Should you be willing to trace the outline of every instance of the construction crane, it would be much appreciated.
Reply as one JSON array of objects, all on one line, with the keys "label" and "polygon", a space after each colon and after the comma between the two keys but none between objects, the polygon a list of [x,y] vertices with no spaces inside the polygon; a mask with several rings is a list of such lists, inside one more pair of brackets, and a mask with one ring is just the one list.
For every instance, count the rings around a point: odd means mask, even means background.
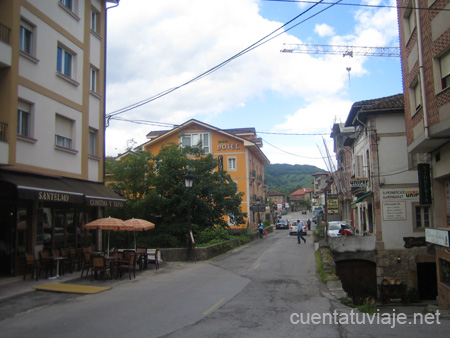
[{"label": "construction crane", "polygon": [[400,48],[396,47],[378,47],[356,46],[334,45],[303,44],[290,44],[284,43],[281,52],[284,53],[293,53],[316,54],[322,54],[343,55],[343,57],[347,56],[351,57],[356,56],[367,56],[390,57],[400,57]]}]

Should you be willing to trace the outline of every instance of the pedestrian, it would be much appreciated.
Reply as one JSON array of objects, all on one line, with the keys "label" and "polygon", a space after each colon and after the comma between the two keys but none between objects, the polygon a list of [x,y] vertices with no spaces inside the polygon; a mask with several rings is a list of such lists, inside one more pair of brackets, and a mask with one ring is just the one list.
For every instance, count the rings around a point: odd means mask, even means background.
[{"label": "pedestrian", "polygon": [[311,230],[311,220],[309,219],[308,218],[307,223],[308,230]]},{"label": "pedestrian", "polygon": [[303,229],[304,225],[302,221],[298,221],[297,226],[298,226],[297,231],[297,236],[298,244],[301,244],[301,240],[303,240],[304,243],[306,243],[306,239],[303,236]]},{"label": "pedestrian", "polygon": [[258,223],[259,235],[260,233],[260,238],[263,238],[264,234],[264,227],[262,222],[261,221]]}]

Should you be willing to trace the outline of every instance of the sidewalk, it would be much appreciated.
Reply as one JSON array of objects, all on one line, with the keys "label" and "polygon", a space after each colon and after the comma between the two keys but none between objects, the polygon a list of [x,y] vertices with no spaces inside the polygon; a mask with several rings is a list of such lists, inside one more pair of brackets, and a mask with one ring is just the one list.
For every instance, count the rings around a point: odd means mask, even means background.
[{"label": "sidewalk", "polygon": [[81,271],[74,271],[72,274],[67,272],[63,275],[61,275],[61,279],[49,279],[45,278],[45,273],[43,273],[37,282],[35,278],[31,279],[30,273],[26,275],[26,280],[23,280],[23,276],[0,278],[0,301],[4,300],[8,298],[36,291],[34,287],[50,283],[68,283],[101,286],[111,286],[133,281],[156,272],[154,265],[149,265],[149,267],[141,271],[136,270],[136,279],[129,279],[128,274],[125,274],[122,278],[116,279],[107,279],[104,282],[103,279],[91,281],[90,275],[86,277],[86,272],[81,279]]}]

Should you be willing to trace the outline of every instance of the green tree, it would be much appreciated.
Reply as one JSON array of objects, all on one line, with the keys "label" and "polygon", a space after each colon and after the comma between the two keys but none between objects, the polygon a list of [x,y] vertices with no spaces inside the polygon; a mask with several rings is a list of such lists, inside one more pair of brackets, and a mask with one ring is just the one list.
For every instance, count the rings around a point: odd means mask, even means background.
[{"label": "green tree", "polygon": [[[223,217],[228,215],[232,216],[233,224],[245,224],[244,216],[240,208],[243,193],[239,193],[236,185],[225,171],[217,170],[218,164],[217,160],[210,154],[205,155],[199,147],[187,147],[180,150],[175,144],[170,144],[163,147],[159,154],[155,155],[145,152],[130,155],[122,161],[107,161],[107,167],[112,175],[114,182],[112,186],[114,190],[121,193],[127,200],[127,206],[123,211],[111,210],[117,217],[120,213],[123,218],[139,217],[154,222],[159,230],[164,229],[164,236],[173,236],[168,240],[173,243],[174,239],[184,245],[189,223],[189,215],[191,215],[192,229],[197,232],[209,227],[216,226],[227,227],[227,223]],[[190,191],[185,186],[185,177],[190,172],[194,177],[194,184]]]}]

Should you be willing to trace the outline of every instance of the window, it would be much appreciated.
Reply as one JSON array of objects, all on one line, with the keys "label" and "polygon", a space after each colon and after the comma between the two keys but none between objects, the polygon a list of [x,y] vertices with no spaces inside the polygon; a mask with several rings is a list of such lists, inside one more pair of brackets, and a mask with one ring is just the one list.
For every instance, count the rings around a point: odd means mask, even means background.
[{"label": "window", "polygon": [[89,132],[89,155],[96,156],[96,150],[97,140],[96,142],[97,136],[97,131],[93,129],[90,129]]},{"label": "window", "polygon": [[34,27],[22,20],[20,26],[20,51],[21,51],[30,55],[34,55],[33,48],[33,37]]},{"label": "window", "polygon": [[180,144],[182,148],[189,146],[192,147],[197,147],[201,146],[205,153],[210,153],[210,134],[208,133],[193,133],[191,134],[184,134],[180,136]]},{"label": "window", "polygon": [[450,52],[448,52],[445,54],[439,59],[442,83],[442,89],[444,89],[448,87],[450,87]]},{"label": "window", "polygon": [[413,217],[414,225],[416,230],[423,230],[430,227],[431,221],[430,210],[429,206],[425,206],[416,204],[413,203]]},{"label": "window", "polygon": [[71,11],[73,11],[74,10],[73,1],[74,0],[59,0],[59,2]]},{"label": "window", "polygon": [[420,79],[418,76],[412,83],[409,89],[410,103],[410,108],[411,116],[414,116],[421,108],[422,107]]},{"label": "window", "polygon": [[416,25],[415,18],[415,13],[413,9],[412,8],[412,4],[410,3],[407,8],[404,15],[403,19],[403,23],[405,39],[406,43],[408,42],[414,30]]},{"label": "window", "polygon": [[73,56],[72,54],[62,47],[58,46],[57,51],[57,71],[62,74],[63,74],[68,77],[72,78]]},{"label": "window", "polygon": [[90,28],[93,32],[97,32],[97,26],[98,16],[98,12],[93,9],[91,11],[90,24]]},{"label": "window", "polygon": [[91,66],[90,71],[90,75],[89,90],[93,92],[97,92],[97,82],[98,70]]},{"label": "window", "polygon": [[228,159],[228,163],[227,170],[230,171],[236,171],[237,169],[237,165],[236,158],[234,157],[229,157]]},{"label": "window", "polygon": [[58,146],[65,148],[72,149],[72,137],[73,121],[59,115],[56,115],[55,138],[55,145]]},{"label": "window", "polygon": [[27,103],[23,101],[19,101],[18,106],[18,113],[17,130],[17,134],[21,136],[30,138],[31,136],[31,104]]}]

